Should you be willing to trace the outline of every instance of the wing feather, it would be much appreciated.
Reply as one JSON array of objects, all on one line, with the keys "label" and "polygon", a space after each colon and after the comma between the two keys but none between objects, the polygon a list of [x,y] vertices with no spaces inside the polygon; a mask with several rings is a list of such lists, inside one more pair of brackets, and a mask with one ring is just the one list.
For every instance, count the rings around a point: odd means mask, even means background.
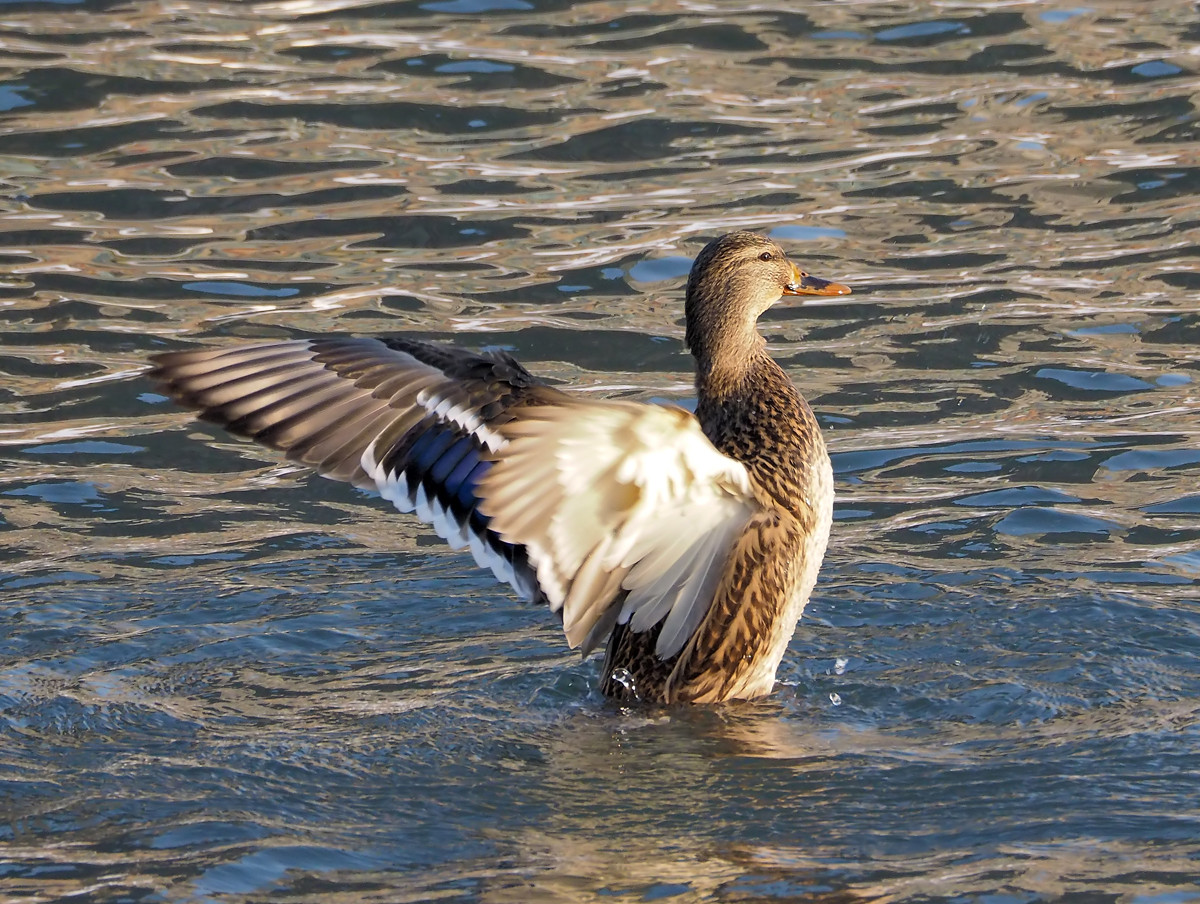
[{"label": "wing feather", "polygon": [[576,400],[561,405],[521,407],[499,431],[507,441],[479,486],[480,508],[503,539],[527,548],[551,607],[561,611],[569,643],[589,649],[617,622],[628,622],[638,633],[662,625],[655,653],[664,660],[680,652],[707,612],[735,539],[760,508],[744,466],[713,448],[692,416],[682,410],[620,402]]},{"label": "wing feather", "polygon": [[478,561],[531,600],[541,594],[524,550],[512,548],[489,529],[487,519],[478,512],[475,486],[491,464],[483,454],[499,437],[478,411],[486,407],[498,419],[539,385],[521,366],[502,354],[490,357],[400,338],[391,340],[332,337],[319,339],[220,349],[203,349],[156,356],[151,376],[181,403],[199,410],[202,417],[285,453],[325,475],[376,490],[403,511],[415,511],[455,547],[469,546]]}]

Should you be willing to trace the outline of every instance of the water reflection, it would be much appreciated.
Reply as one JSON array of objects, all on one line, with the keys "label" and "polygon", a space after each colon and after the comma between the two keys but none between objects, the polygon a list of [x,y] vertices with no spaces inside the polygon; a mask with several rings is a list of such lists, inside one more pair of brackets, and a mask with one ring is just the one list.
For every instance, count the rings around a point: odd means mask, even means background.
[{"label": "water reflection", "polygon": [[[0,624],[1,895],[13,898],[423,900],[916,900],[1187,897],[1195,883],[1200,544],[1196,440],[1196,17],[1190,4],[761,5],[478,0],[135,4],[27,2],[5,7],[6,77],[0,81],[0,332],[3,560]],[[555,627],[373,500],[193,423],[138,378],[149,353],[199,342],[388,330],[513,350],[538,373],[591,392],[688,403],[691,363],[682,350],[681,278],[704,239],[739,226],[768,231],[813,270],[853,285],[852,304],[771,311],[767,339],[816,407],[834,451],[840,504],[828,564],[769,702],[714,711],[620,711],[594,696],[595,667],[564,650]]]}]

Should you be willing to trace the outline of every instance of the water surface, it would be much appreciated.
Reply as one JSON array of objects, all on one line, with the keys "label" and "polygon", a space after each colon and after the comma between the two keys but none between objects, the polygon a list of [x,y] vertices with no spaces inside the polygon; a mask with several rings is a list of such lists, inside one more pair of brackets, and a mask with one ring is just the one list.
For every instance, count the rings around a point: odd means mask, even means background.
[{"label": "water surface", "polygon": [[[1192,4],[592,2],[441,0],[422,2],[128,3],[27,1],[0,5],[4,74],[0,87],[0,519],[0,896],[17,901],[1058,901],[1184,902],[1200,897],[1200,445],[1197,441],[1197,57],[1200,34]],[[408,517],[191,420],[139,376],[153,351],[332,332],[393,332],[513,350],[537,373],[604,396],[689,402],[691,362],[682,349],[682,278],[704,241],[734,227],[770,231],[811,271],[855,287],[844,304],[769,312],[763,332],[824,423],[837,470],[837,522],[822,577],[769,700],[710,709],[622,710],[594,693],[597,665],[568,651],[548,614],[521,604]]]}]

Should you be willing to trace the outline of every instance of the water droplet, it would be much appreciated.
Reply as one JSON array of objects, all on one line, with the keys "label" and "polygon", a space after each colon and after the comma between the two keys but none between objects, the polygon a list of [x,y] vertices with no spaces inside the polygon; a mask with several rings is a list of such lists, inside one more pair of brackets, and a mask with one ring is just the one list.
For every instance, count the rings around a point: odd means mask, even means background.
[{"label": "water droplet", "polygon": [[829,698],[833,706],[840,706],[842,701],[840,695],[835,692],[829,694]]},{"label": "water droplet", "polygon": [[611,681],[623,687],[630,695],[636,699],[640,699],[633,676],[626,668],[618,668],[613,670],[610,676]]},{"label": "water droplet", "polygon": [[834,669],[834,673],[837,675],[843,675],[848,664],[848,659],[839,657],[835,660]]}]

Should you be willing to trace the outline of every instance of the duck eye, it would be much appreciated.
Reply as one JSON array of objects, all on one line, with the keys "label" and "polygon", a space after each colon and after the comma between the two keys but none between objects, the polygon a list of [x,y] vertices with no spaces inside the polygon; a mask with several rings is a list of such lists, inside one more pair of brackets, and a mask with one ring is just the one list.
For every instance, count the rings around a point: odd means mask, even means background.
[{"label": "duck eye", "polygon": [[774,255],[769,251],[763,251],[759,256],[759,260],[766,262],[768,262],[774,259]]}]

